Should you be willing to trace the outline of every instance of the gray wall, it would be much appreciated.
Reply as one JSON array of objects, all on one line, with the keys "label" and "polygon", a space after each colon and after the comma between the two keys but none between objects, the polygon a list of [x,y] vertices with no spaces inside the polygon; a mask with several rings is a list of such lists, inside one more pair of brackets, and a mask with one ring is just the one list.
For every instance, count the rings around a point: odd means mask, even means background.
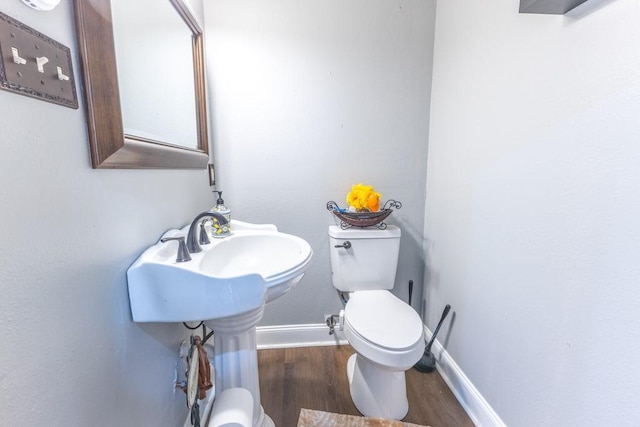
[{"label": "gray wall", "polygon": [[[125,271],[144,248],[155,242],[166,229],[185,224],[195,214],[213,204],[205,171],[155,171],[91,170],[83,104],[75,110],[0,90],[1,127],[0,185],[0,237],[0,397],[2,425],[95,426],[139,425],[176,426],[186,419],[185,394],[172,390],[179,343],[187,335],[182,325],[138,325],[131,321]],[[2,1],[2,11],[71,48],[79,91],[81,90],[72,5],[72,1],[64,1],[54,12],[45,13],[31,10],[18,1]]]},{"label": "gray wall", "polygon": [[362,0],[317,2],[292,0],[212,0],[205,3],[208,63],[215,157],[219,184],[233,217],[250,221],[274,223],[283,231],[301,236],[310,243],[315,253],[313,263],[307,275],[296,289],[266,307],[262,325],[322,323],[324,313],[337,313],[341,306],[330,279],[327,228],[334,220],[324,206],[331,199],[345,207],[345,198],[352,185],[361,182],[373,185],[386,198],[401,200],[404,208],[392,214],[390,221],[402,227],[401,257],[395,292],[407,301],[407,283],[411,278],[415,281],[414,307],[419,308],[423,274],[422,239],[433,27],[435,1]]},{"label": "gray wall", "polygon": [[[433,2],[415,1],[246,2],[214,0],[207,29],[212,32],[210,56],[213,131],[219,183],[237,219],[275,223],[284,231],[300,235],[312,244],[316,259],[308,276],[293,293],[268,307],[263,324],[319,323],[324,312],[336,311],[340,305],[330,284],[326,228],[333,220],[325,208],[326,200],[342,201],[351,185],[361,181],[375,185],[384,196],[400,199],[405,206],[392,217],[404,229],[398,291],[406,299],[406,281],[415,279],[418,297],[423,274],[422,241],[433,8]],[[188,335],[181,325],[135,324],[131,322],[125,272],[141,251],[156,241],[166,229],[180,226],[214,203],[204,171],[91,170],[83,105],[77,111],[0,90],[2,142],[0,232],[4,242],[0,246],[0,411],[5,425],[22,425],[26,416],[33,425],[85,426],[141,425],[176,426],[185,420],[184,395],[172,389],[179,342]],[[49,13],[35,12],[16,1],[2,4],[2,11],[72,48],[76,78],[80,80],[71,0]]]},{"label": "gray wall", "polygon": [[508,426],[534,426],[637,425],[639,419],[640,369],[636,361],[639,350],[640,250],[640,143],[640,78],[640,41],[638,3],[632,0],[591,1],[567,16],[517,14],[518,2],[510,0],[483,2],[449,0],[438,3],[434,65],[426,211],[428,324],[433,329],[446,302],[452,304],[455,320],[440,331],[447,350]]}]

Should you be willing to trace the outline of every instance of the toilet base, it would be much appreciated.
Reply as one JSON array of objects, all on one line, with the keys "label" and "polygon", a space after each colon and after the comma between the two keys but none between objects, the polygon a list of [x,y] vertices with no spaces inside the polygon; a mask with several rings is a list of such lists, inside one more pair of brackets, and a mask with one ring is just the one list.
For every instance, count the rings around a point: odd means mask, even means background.
[{"label": "toilet base", "polygon": [[408,401],[406,391],[405,371],[396,371],[382,368],[356,353],[349,357],[347,368],[351,397],[357,409],[365,416],[400,420],[404,418],[408,411]]}]

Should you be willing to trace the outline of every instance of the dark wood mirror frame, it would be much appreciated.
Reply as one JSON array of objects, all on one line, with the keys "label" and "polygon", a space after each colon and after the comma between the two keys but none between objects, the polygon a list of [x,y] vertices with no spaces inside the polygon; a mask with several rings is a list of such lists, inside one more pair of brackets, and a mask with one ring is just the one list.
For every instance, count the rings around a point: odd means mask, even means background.
[{"label": "dark wood mirror frame", "polygon": [[202,30],[182,0],[170,0],[193,33],[194,79],[195,83],[198,149],[187,148],[124,134],[118,82],[110,0],[75,0],[76,25],[79,51],[81,56],[88,130],[92,163],[93,168],[151,168],[174,169],[205,169],[209,161],[203,42]]}]

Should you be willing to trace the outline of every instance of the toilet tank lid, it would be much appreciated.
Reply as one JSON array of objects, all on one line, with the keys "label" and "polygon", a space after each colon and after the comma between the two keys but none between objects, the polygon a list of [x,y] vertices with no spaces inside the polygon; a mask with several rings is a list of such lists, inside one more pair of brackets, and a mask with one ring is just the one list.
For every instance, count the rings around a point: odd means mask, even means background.
[{"label": "toilet tank lid", "polygon": [[345,230],[335,225],[331,225],[329,228],[329,236],[334,238],[345,239],[370,239],[374,238],[378,239],[389,238],[397,238],[401,236],[401,231],[396,225],[388,225],[386,229],[381,230],[374,227],[362,228],[353,227]]}]

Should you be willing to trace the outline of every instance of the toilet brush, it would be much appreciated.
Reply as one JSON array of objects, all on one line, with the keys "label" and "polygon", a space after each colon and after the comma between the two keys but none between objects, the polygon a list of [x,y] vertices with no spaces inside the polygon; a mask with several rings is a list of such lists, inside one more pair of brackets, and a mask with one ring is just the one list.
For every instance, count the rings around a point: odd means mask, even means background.
[{"label": "toilet brush", "polygon": [[435,339],[442,324],[449,312],[451,307],[448,303],[445,307],[440,320],[430,340],[427,345],[421,358],[414,366],[419,371],[428,373],[433,371],[436,366],[436,360],[434,356],[431,351],[431,347]]}]

